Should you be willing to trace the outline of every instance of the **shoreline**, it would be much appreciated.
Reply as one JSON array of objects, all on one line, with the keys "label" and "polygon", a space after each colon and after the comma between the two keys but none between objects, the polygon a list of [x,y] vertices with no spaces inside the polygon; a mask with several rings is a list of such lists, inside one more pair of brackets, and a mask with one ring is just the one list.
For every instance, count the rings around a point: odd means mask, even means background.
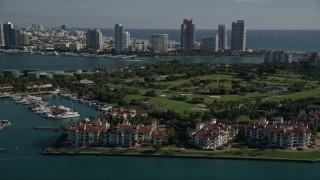
[{"label": "shoreline", "polygon": [[84,152],[72,151],[63,152],[61,151],[57,151],[51,152],[47,149],[42,152],[42,155],[49,156],[104,156],[125,157],[134,157],[155,158],[169,158],[190,159],[213,159],[232,160],[236,160],[257,161],[267,161],[282,162],[286,162],[307,163],[320,163],[320,159],[300,159],[278,158],[256,157],[251,157],[229,156],[224,156],[206,155],[194,155],[188,154],[184,155],[174,154],[143,154],[138,152],[136,153],[113,153],[94,151],[90,152],[82,151]]}]

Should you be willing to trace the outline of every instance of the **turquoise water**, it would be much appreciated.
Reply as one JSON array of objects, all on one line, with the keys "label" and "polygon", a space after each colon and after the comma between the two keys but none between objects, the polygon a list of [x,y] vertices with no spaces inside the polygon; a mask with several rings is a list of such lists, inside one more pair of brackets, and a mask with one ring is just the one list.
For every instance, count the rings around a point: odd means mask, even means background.
[{"label": "turquoise water", "polygon": [[[67,156],[45,156],[41,154],[39,149],[45,147],[51,137],[55,136],[55,132],[51,132],[32,130],[36,126],[57,126],[65,124],[69,120],[51,120],[43,118],[33,112],[28,110],[25,106],[16,104],[15,102],[9,99],[0,99],[0,119],[8,119],[12,122],[12,126],[7,129],[0,131],[0,147],[7,147],[9,151],[6,153],[0,153],[0,180],[37,179],[80,179],[139,179],[143,180],[152,179],[158,180],[169,179],[223,179],[320,179],[320,164],[278,162],[258,161],[228,160],[201,159],[149,158],[125,157],[110,157],[88,156],[75,157]],[[81,118],[98,115],[100,112],[86,105],[75,102],[73,102],[74,110],[80,112]],[[45,96],[45,99],[52,104],[62,104],[71,107],[72,102],[64,98],[53,98],[53,96]]]}]

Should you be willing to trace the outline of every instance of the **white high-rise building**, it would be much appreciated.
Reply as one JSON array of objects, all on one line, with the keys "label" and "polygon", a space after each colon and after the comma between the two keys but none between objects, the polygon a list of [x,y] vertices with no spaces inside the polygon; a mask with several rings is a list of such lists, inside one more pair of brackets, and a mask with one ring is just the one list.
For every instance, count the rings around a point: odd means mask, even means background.
[{"label": "white high-rise building", "polygon": [[151,38],[150,42],[152,51],[158,53],[168,52],[168,34],[154,34],[150,36],[152,37]]},{"label": "white high-rise building", "polygon": [[116,24],[115,27],[115,52],[120,54],[121,53],[123,52],[123,33],[124,35],[123,26],[120,24]]},{"label": "white high-rise building", "polygon": [[245,51],[246,49],[246,25],[245,20],[238,20],[232,23],[232,29],[231,46],[231,50],[236,51]]},{"label": "white high-rise building", "polygon": [[219,39],[218,34],[217,32],[214,36],[210,37],[203,37],[202,40],[201,49],[202,51],[211,52],[216,52],[218,51]]},{"label": "white high-rise building", "polygon": [[103,36],[101,31],[99,30],[101,29],[89,29],[87,32],[86,37],[86,41],[87,49],[91,49],[102,50],[103,48],[102,43],[103,45]]},{"label": "white high-rise building", "polygon": [[130,50],[131,41],[130,40],[130,33],[128,32],[123,32],[122,47],[122,52],[129,52]]},{"label": "white high-rise building", "polygon": [[227,33],[226,24],[219,24],[218,29],[219,44],[218,45],[219,50],[227,50]]},{"label": "white high-rise building", "polygon": [[0,24],[0,47],[4,46],[4,42],[5,44],[4,39],[4,35],[3,24]]}]

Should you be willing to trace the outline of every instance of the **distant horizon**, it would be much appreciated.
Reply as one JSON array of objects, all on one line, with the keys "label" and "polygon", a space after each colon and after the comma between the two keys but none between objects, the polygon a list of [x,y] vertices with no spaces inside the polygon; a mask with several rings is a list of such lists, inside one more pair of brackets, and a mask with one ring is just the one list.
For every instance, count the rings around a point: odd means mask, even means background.
[{"label": "distant horizon", "polygon": [[[271,29],[265,28],[267,29],[252,28],[248,29],[247,27],[247,30],[257,30],[280,31],[291,31],[289,30],[295,31],[299,30],[300,31],[304,30],[311,31],[320,31],[320,28],[315,29],[317,28],[311,29],[313,28],[307,29],[298,29],[300,28],[292,29]],[[123,25],[125,31],[126,29],[135,30],[180,30],[180,28],[143,28],[125,27],[124,23]],[[100,29],[114,29],[114,27],[68,27],[68,25],[66,24],[61,24],[60,26],[62,25],[66,25],[66,29],[78,29],[76,28],[83,29],[97,28]],[[6,21],[4,22],[0,22],[1,23],[11,22],[14,26],[19,27],[23,27],[21,28],[27,27],[31,27],[32,24],[28,25],[18,25],[14,23],[16,22],[10,21]],[[40,23],[33,23],[36,24],[40,24],[44,27],[57,28],[59,28],[59,26],[56,26],[45,25]],[[219,28],[212,28],[214,29],[206,28],[197,28],[196,26],[196,30],[216,30]],[[227,26],[227,30],[232,30],[230,27],[229,29],[227,24]]]},{"label": "distant horizon", "polygon": [[[132,28],[128,27],[130,28],[124,28],[124,30],[128,29],[133,30],[181,30],[178,28],[148,28]],[[297,30],[301,31],[299,30],[308,30],[317,31],[319,30],[320,32],[320,28],[318,29],[246,29],[249,30],[268,30],[273,31],[271,30],[278,31],[282,31],[280,30],[286,31],[293,30],[293,31]],[[77,29],[75,28],[86,29],[94,28],[103,29],[113,29],[115,28],[97,27],[68,27],[68,25],[66,29]],[[196,28],[196,30],[216,30],[218,29],[201,28]],[[228,29],[228,28],[226,29],[231,31],[233,29]],[[51,27],[53,27],[52,25]]]},{"label": "distant horizon", "polygon": [[117,23],[121,23],[126,27],[148,29],[151,27],[157,29],[161,28],[168,29],[178,29],[185,18],[192,18],[199,29],[215,29],[220,24],[227,24],[227,28],[231,28],[232,21],[241,20],[247,20],[247,29],[256,29],[260,30],[273,29],[320,29],[320,0],[219,0],[200,0],[196,1],[192,0],[164,0],[160,1],[154,0],[123,0],[113,1],[93,0],[89,1],[83,0],[57,0],[53,1],[49,0],[0,0],[0,22],[4,22],[8,20],[24,26],[36,22],[40,24],[47,24],[51,26],[58,26],[62,24],[72,27],[112,27]]}]

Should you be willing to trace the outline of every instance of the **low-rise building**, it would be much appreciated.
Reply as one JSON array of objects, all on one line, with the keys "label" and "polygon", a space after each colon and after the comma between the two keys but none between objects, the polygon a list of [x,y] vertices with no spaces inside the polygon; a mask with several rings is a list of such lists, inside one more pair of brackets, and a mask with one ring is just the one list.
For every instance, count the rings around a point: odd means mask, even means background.
[{"label": "low-rise building", "polygon": [[306,148],[310,144],[311,132],[307,124],[299,119],[292,121],[283,121],[283,118],[278,118],[274,120],[271,124],[264,118],[258,123],[253,123],[249,125],[245,128],[245,136],[248,141],[266,142],[268,147],[289,148]]},{"label": "low-rise building", "polygon": [[138,146],[144,144],[151,144],[164,145],[168,143],[168,139],[169,137],[165,126],[160,126],[157,120],[153,120],[151,125],[131,125],[128,120],[123,122],[123,123],[111,126],[109,122],[114,116],[109,113],[100,115],[93,120],[89,120],[83,121],[71,126],[67,130],[67,144],[74,147],[89,146],[121,147],[125,147]]},{"label": "low-rise building", "polygon": [[264,59],[264,63],[292,63],[292,53],[285,51],[271,51],[270,53],[266,54]]},{"label": "low-rise building", "polygon": [[309,53],[306,59],[303,59],[308,62],[309,62],[311,66],[319,68],[317,67],[320,67],[320,52],[311,52],[313,53]]},{"label": "low-rise building", "polygon": [[222,146],[226,144],[236,136],[237,132],[238,131],[229,126],[220,123],[218,124],[216,119],[212,119],[210,122],[206,123],[202,123],[197,125],[196,129],[192,134],[192,139],[195,145],[202,149],[214,149],[220,146]]}]

